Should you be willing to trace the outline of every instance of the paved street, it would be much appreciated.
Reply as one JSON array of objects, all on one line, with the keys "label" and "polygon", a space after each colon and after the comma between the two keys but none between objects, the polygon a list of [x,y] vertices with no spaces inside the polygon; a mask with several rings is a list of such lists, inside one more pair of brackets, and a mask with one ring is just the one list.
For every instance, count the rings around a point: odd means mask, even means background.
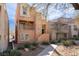
[{"label": "paved street", "polygon": [[54,49],[56,49],[57,45],[52,44],[48,46],[42,51],[42,52],[37,55],[38,56],[51,56],[52,52],[53,54]]}]

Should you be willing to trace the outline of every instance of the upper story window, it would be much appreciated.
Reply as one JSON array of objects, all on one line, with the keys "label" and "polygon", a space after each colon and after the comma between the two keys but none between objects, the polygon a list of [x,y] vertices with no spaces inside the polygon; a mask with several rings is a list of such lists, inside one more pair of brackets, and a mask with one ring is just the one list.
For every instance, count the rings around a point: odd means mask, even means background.
[{"label": "upper story window", "polygon": [[30,22],[22,22],[24,23],[20,22],[20,24],[19,28],[24,30],[28,29],[31,30],[29,29],[33,30],[34,28],[34,23]]},{"label": "upper story window", "polygon": [[25,6],[21,6],[20,11],[20,15],[22,16],[26,16],[27,14],[27,7]]},{"label": "upper story window", "polygon": [[27,15],[27,7],[23,6],[22,7],[22,13],[23,15]]},{"label": "upper story window", "polygon": [[46,25],[42,25],[42,34],[46,33]]},{"label": "upper story window", "polygon": [[74,30],[76,31],[77,30],[77,26],[75,24],[74,26]]}]

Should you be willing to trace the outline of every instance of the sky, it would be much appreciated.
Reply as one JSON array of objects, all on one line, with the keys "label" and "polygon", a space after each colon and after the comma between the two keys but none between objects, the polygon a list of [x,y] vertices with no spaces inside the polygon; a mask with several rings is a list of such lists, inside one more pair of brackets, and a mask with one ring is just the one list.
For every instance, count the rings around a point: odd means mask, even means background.
[{"label": "sky", "polygon": [[[60,17],[71,18],[75,16],[75,11],[73,7],[69,7],[67,10],[61,11],[64,9],[60,8],[59,9],[60,5],[58,8],[58,9],[53,8],[53,7],[48,9],[51,10],[47,13],[49,14],[48,19],[51,20],[56,19]],[[12,3],[14,4],[10,3],[5,5],[7,6],[7,8],[8,18],[9,16],[9,21],[10,31],[14,31],[15,29],[15,18],[14,20],[16,8],[17,4]]]},{"label": "sky", "polygon": [[9,3],[10,4],[6,4],[7,8],[7,11],[9,19],[9,25],[10,31],[14,31],[15,29],[15,18],[14,20],[16,8],[17,4],[13,4]]}]

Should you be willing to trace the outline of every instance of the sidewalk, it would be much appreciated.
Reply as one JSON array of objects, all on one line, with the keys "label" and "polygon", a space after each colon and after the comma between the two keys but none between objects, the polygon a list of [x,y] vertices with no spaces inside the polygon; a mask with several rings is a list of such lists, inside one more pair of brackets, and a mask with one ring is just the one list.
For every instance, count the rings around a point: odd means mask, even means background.
[{"label": "sidewalk", "polygon": [[45,48],[42,52],[37,55],[38,56],[51,56],[52,52],[53,54],[54,49],[56,49],[57,45],[51,44]]}]

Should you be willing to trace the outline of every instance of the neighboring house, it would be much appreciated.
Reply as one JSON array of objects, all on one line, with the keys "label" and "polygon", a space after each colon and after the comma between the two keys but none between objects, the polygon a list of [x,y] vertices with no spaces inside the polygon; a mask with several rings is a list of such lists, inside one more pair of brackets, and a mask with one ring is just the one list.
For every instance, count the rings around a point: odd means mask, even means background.
[{"label": "neighboring house", "polygon": [[48,24],[49,22],[49,26],[50,32],[51,40],[58,39],[66,39],[73,38],[75,36],[79,36],[79,24],[78,19],[64,18],[60,17],[62,18],[55,19],[55,21],[49,21]]},{"label": "neighboring house", "polygon": [[72,37],[71,35],[72,38],[76,36],[78,36],[79,30],[79,25],[77,24],[73,21],[72,23],[72,21],[69,23],[68,24],[71,28],[71,33]]},{"label": "neighboring house", "polygon": [[16,26],[15,34],[16,38],[16,42],[19,43],[27,43],[25,42],[29,43],[36,42],[42,43],[40,42],[49,42],[49,38],[48,27],[48,22],[46,21],[41,13],[37,12],[35,8],[34,7],[30,7],[27,3],[25,4],[17,4],[16,14],[15,19],[16,23],[15,27]]},{"label": "neighboring house", "polygon": [[48,22],[49,24],[50,37],[52,37],[49,39],[53,40],[58,39],[68,39],[69,37],[69,35],[70,31],[69,33],[70,28],[65,20],[66,19],[60,18],[57,19],[56,18],[54,22],[53,20]]},{"label": "neighboring house", "polygon": [[8,46],[9,33],[9,28],[8,25],[9,27],[8,18],[6,7],[6,5],[1,3],[0,3],[0,52],[2,52],[6,50]]},{"label": "neighboring house", "polygon": [[71,21],[69,25],[71,26],[71,31],[72,37],[77,36],[79,36],[79,18],[75,18],[72,23]]}]

